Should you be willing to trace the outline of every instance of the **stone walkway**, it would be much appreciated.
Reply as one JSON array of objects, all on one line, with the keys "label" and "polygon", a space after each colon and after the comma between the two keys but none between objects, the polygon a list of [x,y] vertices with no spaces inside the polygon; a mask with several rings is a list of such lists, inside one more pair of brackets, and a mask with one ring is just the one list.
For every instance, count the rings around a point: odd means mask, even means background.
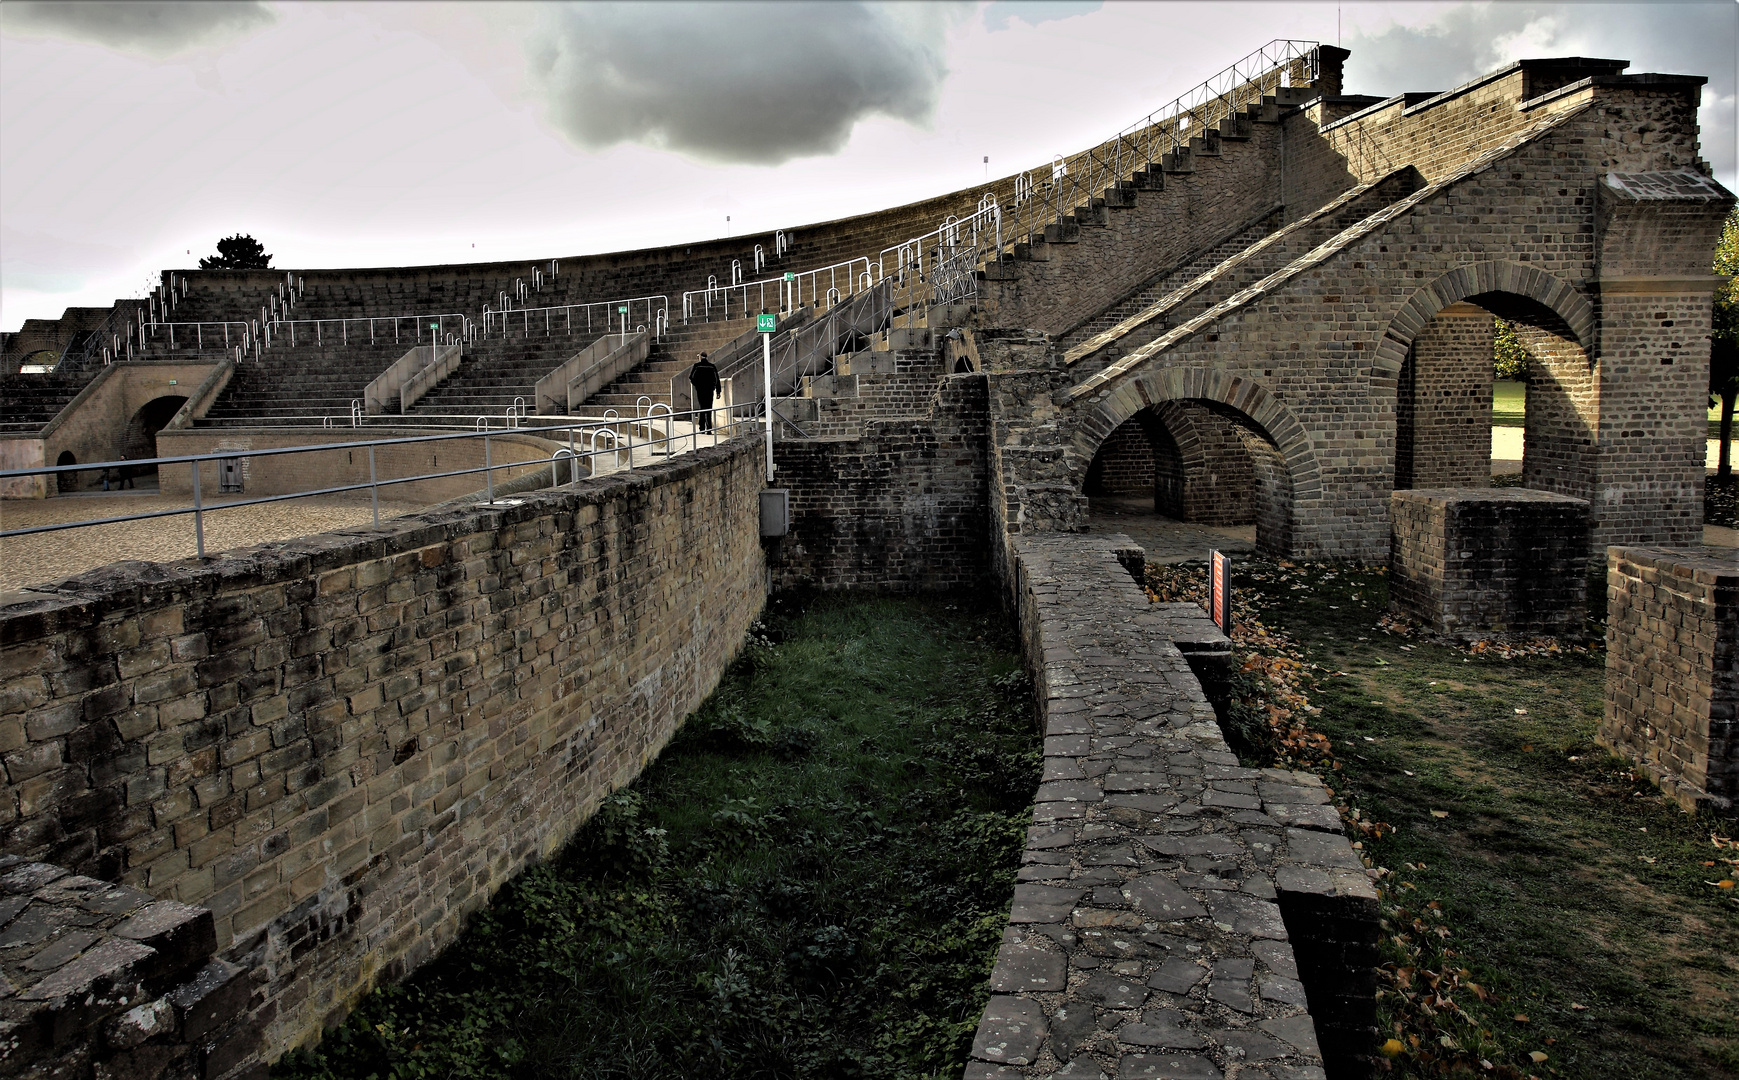
[{"label": "stone walkway", "polygon": [[[1017,539],[1020,619],[1045,731],[1045,769],[1007,929],[992,977],[992,997],[978,1030],[966,1079],[1164,1077],[1179,1080],[1324,1080],[1324,1051],[1334,1063],[1373,1039],[1376,895],[1319,782],[1308,774],[1242,768],[1225,743],[1199,682],[1173,640],[1202,642],[1219,634],[1194,605],[1151,605],[1120,562],[1133,554],[1125,537],[1037,534]],[[1314,1017],[1306,1008],[1305,985],[1321,1006]]]}]

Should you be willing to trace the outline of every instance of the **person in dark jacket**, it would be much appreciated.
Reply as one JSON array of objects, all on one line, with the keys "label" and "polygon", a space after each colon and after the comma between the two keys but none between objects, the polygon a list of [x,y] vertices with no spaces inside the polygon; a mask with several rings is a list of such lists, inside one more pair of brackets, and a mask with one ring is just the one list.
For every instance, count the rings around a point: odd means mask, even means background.
[{"label": "person in dark jacket", "polygon": [[696,415],[698,430],[709,431],[713,430],[712,403],[715,395],[720,392],[722,386],[717,369],[709,360],[706,353],[701,352],[691,370],[689,378],[693,392],[693,407],[699,411]]}]

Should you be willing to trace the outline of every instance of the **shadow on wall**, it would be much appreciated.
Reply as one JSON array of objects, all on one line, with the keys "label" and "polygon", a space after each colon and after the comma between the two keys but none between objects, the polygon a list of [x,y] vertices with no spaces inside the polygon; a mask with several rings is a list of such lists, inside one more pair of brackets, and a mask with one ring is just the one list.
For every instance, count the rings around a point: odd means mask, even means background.
[{"label": "shadow on wall", "polygon": [[1087,472],[1083,490],[1085,495],[1152,494],[1155,512],[1185,522],[1217,526],[1256,525],[1258,550],[1281,557],[1291,552],[1292,479],[1277,444],[1261,425],[1241,411],[1211,400],[1169,400],[1135,413],[1101,444]]}]

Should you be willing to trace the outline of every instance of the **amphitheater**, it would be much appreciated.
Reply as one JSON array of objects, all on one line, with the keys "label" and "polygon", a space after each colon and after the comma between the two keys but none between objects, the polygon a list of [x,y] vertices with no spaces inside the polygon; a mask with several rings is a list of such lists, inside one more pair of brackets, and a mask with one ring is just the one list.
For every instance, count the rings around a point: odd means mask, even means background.
[{"label": "amphitheater", "polygon": [[[1376,896],[1319,783],[1308,775],[1238,767],[1209,702],[1229,643],[1195,608],[1148,604],[1130,575],[1144,552],[1092,523],[1092,496],[1136,496],[1185,523],[1253,529],[1263,553],[1387,563],[1425,615],[1448,627],[1510,604],[1502,626],[1547,626],[1578,610],[1590,558],[1632,576],[1639,620],[1707,608],[1710,640],[1661,673],[1644,650],[1624,654],[1636,691],[1609,703],[1604,735],[1694,802],[1739,797],[1728,670],[1738,583],[1730,564],[1700,548],[1712,250],[1733,200],[1698,154],[1699,76],[1627,73],[1626,60],[1524,59],[1453,89],[1378,97],[1344,93],[1341,48],[1276,41],[1104,143],[993,183],[872,214],[726,240],[530,263],[292,271],[166,271],[151,297],[29,322],[4,341],[0,459],[8,517],[97,488],[124,457],[181,508],[322,491],[405,503],[332,531],[154,562],[119,562],[1,597],[0,1060],[28,1075],[250,1076],[440,950],[502,883],[562,846],[606,793],[632,780],[715,683],[770,591],[784,588],[995,589],[1018,618],[1045,731],[1046,765],[1024,865],[967,1076],[1346,1077],[1370,1071]],[[1492,316],[1509,319],[1532,354],[1521,489],[1490,488]],[[1144,1003],[1166,1005],[1177,1027],[1133,1021],[1068,1063],[1047,1037],[1089,1015],[1137,1017]],[[686,373],[699,350],[716,358],[727,386],[709,414],[693,411]],[[1085,971],[1071,957],[1106,954],[1116,936],[1145,935],[1148,959]],[[1703,589],[1677,610],[1648,598]],[[1232,889],[1207,866],[1241,868]]]}]

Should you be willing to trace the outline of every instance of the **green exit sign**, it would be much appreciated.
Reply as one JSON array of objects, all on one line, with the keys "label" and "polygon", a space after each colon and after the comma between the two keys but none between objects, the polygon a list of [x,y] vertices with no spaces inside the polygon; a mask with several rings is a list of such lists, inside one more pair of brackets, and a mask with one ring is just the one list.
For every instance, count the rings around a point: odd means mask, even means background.
[{"label": "green exit sign", "polygon": [[618,313],[622,314],[626,314],[628,312],[628,308],[625,306],[618,306]]},{"label": "green exit sign", "polygon": [[775,332],[775,316],[771,314],[761,314],[757,316],[757,331],[763,333],[771,333]]},{"label": "green exit sign", "polygon": [[784,275],[784,280],[788,282],[794,280],[796,276],[794,272],[786,272]]}]

